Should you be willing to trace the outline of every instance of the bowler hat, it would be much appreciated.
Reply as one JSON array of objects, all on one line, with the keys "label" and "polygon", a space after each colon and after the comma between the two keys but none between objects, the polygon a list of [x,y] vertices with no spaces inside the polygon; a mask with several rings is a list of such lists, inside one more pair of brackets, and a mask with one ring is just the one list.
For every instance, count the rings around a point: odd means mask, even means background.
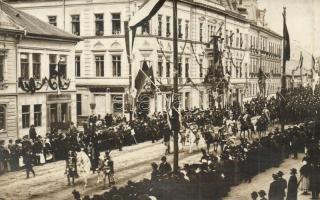
[{"label": "bowler hat", "polygon": [[285,174],[281,171],[280,171],[276,174],[280,177],[281,177]]}]

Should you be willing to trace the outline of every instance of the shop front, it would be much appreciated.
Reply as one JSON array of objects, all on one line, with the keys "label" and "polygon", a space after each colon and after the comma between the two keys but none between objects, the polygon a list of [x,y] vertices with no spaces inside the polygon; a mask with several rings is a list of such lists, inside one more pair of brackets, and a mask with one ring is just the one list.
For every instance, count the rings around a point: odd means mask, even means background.
[{"label": "shop front", "polygon": [[47,120],[48,130],[52,131],[69,129],[67,128],[69,127],[72,117],[71,107],[72,101],[71,94],[59,94],[61,95],[55,94],[48,94],[47,97]]},{"label": "shop front", "polygon": [[95,108],[91,111],[95,114],[103,117],[107,114],[111,114],[111,113],[115,116],[123,116],[125,111],[125,88],[123,87],[91,87],[90,90],[92,96],[90,104],[95,104]]}]

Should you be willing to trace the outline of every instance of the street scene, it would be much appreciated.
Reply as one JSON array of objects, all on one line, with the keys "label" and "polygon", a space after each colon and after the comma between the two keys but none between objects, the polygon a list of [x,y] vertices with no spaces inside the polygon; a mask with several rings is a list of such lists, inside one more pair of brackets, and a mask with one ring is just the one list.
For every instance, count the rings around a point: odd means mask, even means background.
[{"label": "street scene", "polygon": [[307,0],[303,2],[292,0],[107,0],[0,0],[0,200],[268,200],[295,200],[320,199],[320,86],[319,82],[320,60],[320,45],[316,40],[320,27],[320,1]]}]

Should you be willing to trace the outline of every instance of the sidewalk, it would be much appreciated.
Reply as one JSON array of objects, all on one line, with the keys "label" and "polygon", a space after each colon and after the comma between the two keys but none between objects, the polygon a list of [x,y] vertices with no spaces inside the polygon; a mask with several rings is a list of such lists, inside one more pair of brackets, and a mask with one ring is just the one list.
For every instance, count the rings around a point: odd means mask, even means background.
[{"label": "sidewalk", "polygon": [[[269,187],[269,186],[273,179],[272,178],[272,173],[276,173],[280,170],[285,173],[284,174],[284,178],[288,181],[290,176],[290,169],[295,167],[298,171],[297,178],[299,179],[300,173],[299,175],[299,170],[302,165],[302,160],[303,154],[299,154],[299,159],[295,160],[290,158],[285,160],[279,167],[275,167],[267,170],[264,172],[259,174],[253,178],[251,183],[243,183],[237,186],[231,188],[231,190],[228,195],[228,196],[223,199],[226,200],[249,200],[253,191],[265,190],[268,195]],[[301,195],[302,191],[298,191],[298,199],[301,200],[307,200],[311,199],[311,191],[309,195]]]}]

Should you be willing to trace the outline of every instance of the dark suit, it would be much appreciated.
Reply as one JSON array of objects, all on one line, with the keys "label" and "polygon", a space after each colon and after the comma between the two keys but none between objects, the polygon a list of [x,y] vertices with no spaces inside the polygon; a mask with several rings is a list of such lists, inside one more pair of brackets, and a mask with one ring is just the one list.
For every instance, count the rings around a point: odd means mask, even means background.
[{"label": "dark suit", "polygon": [[287,181],[285,179],[281,178],[279,178],[279,183],[280,189],[279,187],[280,193],[281,200],[282,198],[283,200],[286,195],[285,190],[287,187]]},{"label": "dark suit", "polygon": [[165,175],[169,173],[169,171],[170,173],[172,169],[170,164],[167,162],[163,163],[161,163],[159,167],[159,171],[161,175]]},{"label": "dark suit", "polygon": [[291,175],[293,176],[290,176],[288,184],[287,199],[288,200],[297,200],[297,194],[298,184],[297,177],[295,175]]},{"label": "dark suit", "polygon": [[279,180],[275,180],[270,184],[268,196],[269,200],[283,200],[283,197],[281,193],[281,182]]}]

